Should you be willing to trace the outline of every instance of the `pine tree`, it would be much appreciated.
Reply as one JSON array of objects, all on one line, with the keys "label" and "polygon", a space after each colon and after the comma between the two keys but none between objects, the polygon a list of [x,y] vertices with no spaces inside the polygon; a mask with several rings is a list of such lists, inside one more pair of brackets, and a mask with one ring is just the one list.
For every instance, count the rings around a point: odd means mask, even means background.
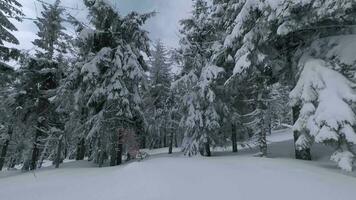
[{"label": "pine tree", "polygon": [[147,67],[142,55],[141,51],[146,52],[149,56],[149,40],[146,32],[140,28],[153,13],[150,13],[141,15],[134,12],[122,18],[109,4],[102,0],[91,1],[87,0],[84,2],[89,7],[91,22],[95,29],[83,29],[81,32],[81,38],[80,47],[83,60],[77,64],[80,68],[81,83],[78,89],[78,101],[83,102],[83,106],[80,111],[83,122],[83,127],[79,130],[78,139],[80,145],[85,143],[91,156],[101,167],[106,159],[110,158],[110,165],[114,165],[121,164],[121,157],[124,152],[123,148],[129,144],[122,143],[121,133],[125,132],[131,133],[138,130],[139,126],[143,121],[141,89],[146,87],[146,80],[145,71]]},{"label": "pine tree", "polygon": [[4,42],[10,43],[13,44],[19,44],[19,42],[15,36],[10,32],[15,31],[17,31],[17,28],[13,25],[9,19],[9,18],[13,18],[18,21],[21,21],[21,16],[23,16],[23,12],[19,9],[22,7],[20,3],[18,1],[14,0],[5,0],[0,2],[0,68],[1,72],[3,69],[1,68],[8,68],[8,66],[3,62],[5,61],[9,61],[9,59],[13,58],[17,58],[19,55],[19,51],[13,48],[6,47]]},{"label": "pine tree", "polygon": [[[266,78],[264,82],[268,84],[274,83],[278,78],[280,82],[289,84],[291,88],[296,82],[298,69],[296,64],[300,58],[301,54],[313,41],[319,38],[337,34],[342,34],[350,30],[346,24],[352,24],[353,18],[353,10],[355,6],[355,2],[345,0],[335,3],[335,1],[285,1],[278,3],[267,1],[243,0],[245,1],[238,1],[235,7],[233,7],[238,14],[234,16],[229,12],[225,12],[227,16],[231,16],[235,17],[231,25],[227,26],[226,33],[222,35],[224,42],[220,49],[225,53],[218,53],[227,57],[230,55],[233,59],[234,65],[231,76],[228,82],[230,82],[234,79],[240,79],[241,74],[251,73],[256,75],[260,74]],[[296,158],[301,159],[311,159],[310,149],[296,150]],[[295,132],[295,140],[299,138],[299,133]],[[250,69],[251,66],[260,71],[259,73],[255,70]],[[299,110],[295,107],[294,112]],[[332,4],[333,9],[329,9]],[[265,88],[262,83],[261,88]],[[343,16],[341,19],[337,16]],[[336,24],[338,28],[334,28]],[[297,116],[297,112],[293,116]]]},{"label": "pine tree", "polygon": [[181,51],[183,62],[183,68],[181,73],[181,77],[177,80],[173,86],[177,92],[183,94],[182,99],[183,104],[182,108],[182,115],[181,125],[185,130],[183,145],[183,149],[188,156],[193,155],[199,152],[203,155],[207,156],[211,156],[210,148],[219,132],[221,116],[219,116],[217,109],[219,100],[216,96],[215,86],[217,82],[224,70],[211,62],[210,57],[212,53],[212,46],[215,35],[213,29],[213,23],[204,20],[209,19],[210,9],[205,1],[201,0],[196,0],[194,3],[192,17],[181,21],[182,27],[181,33],[185,36],[181,40]]},{"label": "pine tree", "polygon": [[[41,166],[44,159],[54,159],[48,156],[56,153],[57,146],[61,146],[59,138],[63,138],[63,133],[64,125],[59,114],[56,110],[56,106],[54,102],[59,84],[62,77],[63,69],[63,58],[62,54],[69,37],[63,31],[64,29],[62,25],[63,21],[61,16],[65,10],[59,6],[60,1],[56,1],[54,4],[49,6],[43,4],[44,11],[40,14],[43,16],[34,22],[39,27],[38,38],[32,43],[43,50],[37,52],[36,57],[25,55],[22,61],[22,65],[19,71],[19,81],[16,85],[17,90],[19,91],[16,97],[17,112],[19,113],[19,120],[25,130],[20,131],[27,133],[24,139],[27,144],[25,150],[27,155],[24,162],[23,170],[33,170]],[[61,158],[61,154],[56,157]]]},{"label": "pine tree", "polygon": [[333,161],[337,162],[338,166],[344,170],[348,171],[352,171],[355,156],[352,150],[352,146],[356,143],[356,134],[353,127],[356,125],[356,115],[353,109],[352,105],[356,100],[355,90],[351,87],[355,84],[351,82],[341,74],[334,70],[332,65],[320,59],[310,58],[305,60],[302,74],[296,86],[291,93],[291,97],[294,105],[301,105],[301,111],[299,117],[294,126],[294,129],[301,133],[296,143],[297,148],[303,149],[309,146],[314,142],[330,144],[336,146],[336,152],[330,157]]},{"label": "pine tree", "polygon": [[155,147],[167,147],[168,141],[167,132],[169,128],[168,126],[169,122],[169,112],[170,108],[167,103],[170,94],[170,90],[172,79],[170,70],[170,64],[168,60],[168,54],[165,48],[159,39],[156,43],[152,52],[151,62],[151,66],[149,70],[150,75],[149,76],[150,82],[145,101],[146,112],[146,119],[148,126],[148,130],[150,134],[149,145],[150,148]]},{"label": "pine tree", "polygon": [[59,58],[63,53],[67,53],[68,42],[71,37],[65,33],[66,28],[63,25],[64,18],[63,17],[65,10],[64,8],[60,6],[60,0],[56,0],[53,5],[49,4],[42,4],[43,10],[41,13],[42,17],[38,17],[37,21],[34,21],[39,30],[37,34],[39,38],[34,40],[33,44],[42,50],[37,50],[37,57],[42,57],[51,60],[55,57]]}]

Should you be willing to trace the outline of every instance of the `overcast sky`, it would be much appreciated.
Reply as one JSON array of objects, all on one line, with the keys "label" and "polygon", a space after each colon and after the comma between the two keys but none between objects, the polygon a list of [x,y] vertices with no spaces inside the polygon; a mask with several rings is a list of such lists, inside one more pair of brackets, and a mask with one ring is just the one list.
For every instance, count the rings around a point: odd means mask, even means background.
[{"label": "overcast sky", "polygon": [[[179,38],[179,20],[188,16],[191,11],[191,0],[109,0],[115,6],[122,15],[124,15],[132,11],[145,12],[156,11],[157,15],[148,21],[144,28],[149,31],[151,40],[162,39],[165,44],[170,47],[174,47],[177,46]],[[20,41],[20,49],[29,49],[33,48],[32,42],[36,37],[37,29],[32,20],[25,20],[20,23],[16,22],[15,24],[19,31],[14,33]],[[76,17],[80,20],[86,20],[87,12],[81,0],[62,0],[62,5],[67,7],[78,8],[76,9],[68,9],[72,15]],[[35,18],[40,15],[42,5],[35,0],[18,0],[23,6],[23,10],[26,17]],[[43,0],[46,2],[52,3],[56,0]]]}]

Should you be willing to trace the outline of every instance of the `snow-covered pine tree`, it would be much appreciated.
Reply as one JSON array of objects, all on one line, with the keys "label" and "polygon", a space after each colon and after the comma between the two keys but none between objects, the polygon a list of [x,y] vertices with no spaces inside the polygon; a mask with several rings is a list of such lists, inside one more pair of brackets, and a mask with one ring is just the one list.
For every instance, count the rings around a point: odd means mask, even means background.
[{"label": "snow-covered pine tree", "polygon": [[185,129],[183,145],[183,149],[188,156],[193,155],[199,152],[203,155],[207,156],[211,156],[210,145],[214,143],[214,137],[218,136],[221,118],[217,112],[218,100],[215,91],[215,84],[224,70],[211,63],[210,58],[212,51],[212,45],[215,37],[213,24],[208,20],[210,17],[210,8],[204,0],[195,0],[193,7],[193,12],[191,17],[181,21],[182,27],[181,32],[183,36],[181,40],[181,53],[183,60],[183,67],[180,78],[172,85],[176,92],[182,94],[182,103],[183,101],[182,112],[183,116],[181,122],[181,126]]},{"label": "snow-covered pine tree", "polygon": [[[28,143],[27,147],[23,150],[27,152],[26,153],[23,170],[34,169],[41,166],[43,159],[48,158],[54,149],[55,144],[53,139],[59,136],[62,132],[62,128],[53,104],[51,103],[51,99],[55,94],[58,83],[58,76],[56,76],[58,65],[58,63],[43,59],[31,58],[30,56],[18,70],[19,76],[18,81],[15,86],[17,90],[16,99],[16,108],[17,118],[20,122],[22,130],[18,130],[17,134],[24,133],[25,137],[23,137],[24,143]],[[32,141],[32,146],[28,144]]]},{"label": "snow-covered pine tree", "polygon": [[142,100],[140,91],[142,87],[146,87],[146,80],[145,70],[147,70],[147,66],[141,53],[144,52],[149,55],[149,48],[147,32],[141,29],[141,26],[154,14],[150,13],[141,15],[134,12],[122,18],[105,0],[85,0],[84,2],[89,9],[91,21],[94,29],[87,28],[82,30],[81,34],[81,56],[85,59],[77,64],[81,68],[80,73],[82,81],[78,91],[78,101],[83,103],[84,106],[80,112],[84,120],[84,125],[78,136],[79,141],[86,141],[91,157],[101,166],[108,157],[111,165],[121,164],[121,156],[124,151],[121,147],[125,146],[120,138],[119,130],[133,130],[137,131],[139,123],[143,122],[143,113],[141,108]]},{"label": "snow-covered pine tree", "polygon": [[38,38],[33,41],[34,45],[39,48],[37,51],[37,57],[41,58],[45,58],[51,60],[56,57],[59,58],[64,54],[67,53],[68,41],[70,40],[70,36],[65,33],[66,28],[62,25],[64,20],[63,15],[65,11],[64,7],[60,7],[60,0],[56,0],[53,5],[51,4],[46,4],[42,3],[43,10],[41,13],[42,16],[37,18],[34,22],[39,30],[37,34]]},{"label": "snow-covered pine tree", "polygon": [[6,65],[0,65],[0,172],[7,161],[7,154],[10,143],[11,138],[13,131],[12,123],[13,117],[11,107],[12,102],[12,98],[10,97],[13,92],[11,87],[15,78],[15,70],[10,67],[1,67]]},{"label": "snow-covered pine tree", "polygon": [[19,51],[13,48],[8,48],[4,42],[5,42],[13,44],[19,44],[19,42],[15,36],[10,32],[15,31],[17,31],[17,29],[8,18],[12,18],[18,21],[21,21],[21,16],[23,16],[23,12],[19,9],[23,6],[16,0],[5,0],[0,2],[0,66],[0,70],[2,70],[1,68],[7,68],[7,65],[3,62],[5,61],[9,61],[9,59],[13,58],[17,58],[19,55]]},{"label": "snow-covered pine tree", "polygon": [[149,136],[149,148],[160,147],[167,147],[168,143],[169,121],[169,112],[171,108],[168,106],[167,101],[170,95],[170,90],[172,79],[170,64],[168,58],[168,54],[162,42],[159,39],[155,44],[152,51],[151,50],[152,55],[150,59],[151,61],[149,71],[149,88],[146,95],[145,102],[145,108],[146,121],[148,128]]},{"label": "snow-covered pine tree", "polygon": [[[62,137],[64,127],[59,115],[56,111],[56,107],[53,101],[55,97],[63,71],[60,62],[63,58],[62,54],[65,47],[64,44],[69,41],[63,41],[70,38],[63,32],[64,29],[62,25],[63,21],[62,15],[65,9],[59,6],[60,1],[56,1],[53,6],[43,5],[44,10],[41,18],[34,22],[39,27],[38,38],[32,43],[41,49],[41,51],[37,51],[36,58],[26,54],[22,60],[22,65],[19,71],[19,80],[16,87],[19,92],[16,97],[17,112],[19,115],[19,121],[23,124],[21,132],[25,132],[27,136],[23,138],[27,144],[25,149],[27,156],[24,161],[23,170],[33,170],[41,166],[44,159],[53,159],[60,141],[57,139]],[[32,145],[28,144],[32,141]]]},{"label": "snow-covered pine tree", "polygon": [[[244,0],[237,3],[235,9],[238,12],[231,27],[225,35],[222,51],[226,52],[225,55],[233,55],[235,65],[232,76],[229,81],[241,73],[247,72],[249,67],[265,66],[267,70],[260,67],[261,71],[270,71],[272,76],[272,80],[277,78],[282,82],[286,80],[292,85],[296,83],[297,72],[295,63],[299,60],[301,52],[310,45],[312,41],[318,38],[342,33],[346,30],[349,24],[353,24],[354,14],[355,2],[346,0],[336,2],[331,0],[301,1]],[[296,150],[296,158],[303,159],[311,159],[309,148],[304,150]],[[297,132],[294,137],[297,139],[299,134]]]},{"label": "snow-covered pine tree", "polygon": [[310,146],[312,142],[323,143],[334,145],[337,149],[330,159],[335,161],[341,169],[348,171],[352,171],[353,165],[355,158],[355,154],[352,150],[352,146],[356,143],[356,134],[354,130],[356,123],[356,115],[353,106],[356,100],[355,84],[351,82],[345,77],[337,71],[333,70],[334,66],[323,60],[310,57],[305,59],[301,63],[303,70],[297,84],[290,95],[293,105],[299,105],[301,109],[299,117],[294,126],[294,129],[301,133],[296,143],[297,148],[303,149]]}]

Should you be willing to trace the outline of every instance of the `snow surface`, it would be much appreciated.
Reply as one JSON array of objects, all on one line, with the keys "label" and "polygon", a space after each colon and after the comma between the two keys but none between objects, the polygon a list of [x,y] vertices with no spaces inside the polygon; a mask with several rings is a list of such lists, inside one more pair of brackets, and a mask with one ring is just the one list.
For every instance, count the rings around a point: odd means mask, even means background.
[{"label": "snow surface", "polygon": [[214,152],[214,157],[209,158],[203,157],[186,157],[179,153],[171,155],[164,153],[167,149],[157,150],[153,152],[147,151],[154,154],[147,160],[139,162],[134,162],[118,167],[98,168],[86,161],[72,162],[63,164],[60,169],[49,168],[40,170],[35,173],[0,173],[0,188],[1,200],[17,200],[21,199],[34,200],[158,200],[202,199],[207,200],[227,199],[254,200],[286,200],[316,199],[331,200],[348,200],[356,197],[356,178],[347,176],[335,168],[328,159],[324,159],[323,153],[331,150],[321,146],[317,146],[312,150],[314,157],[318,162],[299,161],[291,158],[293,154],[293,147],[291,131],[286,132],[280,131],[270,137],[269,141],[280,141],[270,145],[269,152],[272,158],[261,158],[251,157],[255,150],[243,150],[236,154],[225,152]]}]

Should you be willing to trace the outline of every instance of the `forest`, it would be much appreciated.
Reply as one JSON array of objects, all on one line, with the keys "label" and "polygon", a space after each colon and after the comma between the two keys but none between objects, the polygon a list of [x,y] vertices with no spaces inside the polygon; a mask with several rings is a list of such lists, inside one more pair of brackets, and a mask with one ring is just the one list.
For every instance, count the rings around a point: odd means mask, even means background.
[{"label": "forest", "polygon": [[[51,162],[55,168],[60,168],[69,160],[88,161],[96,167],[116,166],[147,159],[150,155],[145,150],[163,149],[165,154],[181,154],[187,159],[215,159],[219,149],[228,149],[238,158],[241,149],[256,149],[252,157],[260,159],[272,157],[269,138],[277,130],[290,130],[292,142],[288,144],[297,163],[314,160],[313,147],[323,146],[333,151],[324,151],[337,171],[344,174],[352,173],[356,154],[356,0],[193,0],[191,15],[180,21],[179,46],[174,48],[167,47],[162,40],[151,40],[143,25],[158,14],[154,11],[146,13],[132,12],[123,16],[114,8],[110,0],[83,0],[89,21],[84,22],[69,14],[68,8],[58,0],[53,2],[41,1],[42,10],[38,18],[33,19],[23,13],[21,4],[16,0],[0,0],[0,174],[16,169],[22,172],[40,170],[46,162]],[[13,33],[18,31],[13,22],[20,22],[31,19],[37,30],[33,49],[20,49],[13,45],[21,45]],[[172,157],[172,162],[181,162],[179,158]]]}]

